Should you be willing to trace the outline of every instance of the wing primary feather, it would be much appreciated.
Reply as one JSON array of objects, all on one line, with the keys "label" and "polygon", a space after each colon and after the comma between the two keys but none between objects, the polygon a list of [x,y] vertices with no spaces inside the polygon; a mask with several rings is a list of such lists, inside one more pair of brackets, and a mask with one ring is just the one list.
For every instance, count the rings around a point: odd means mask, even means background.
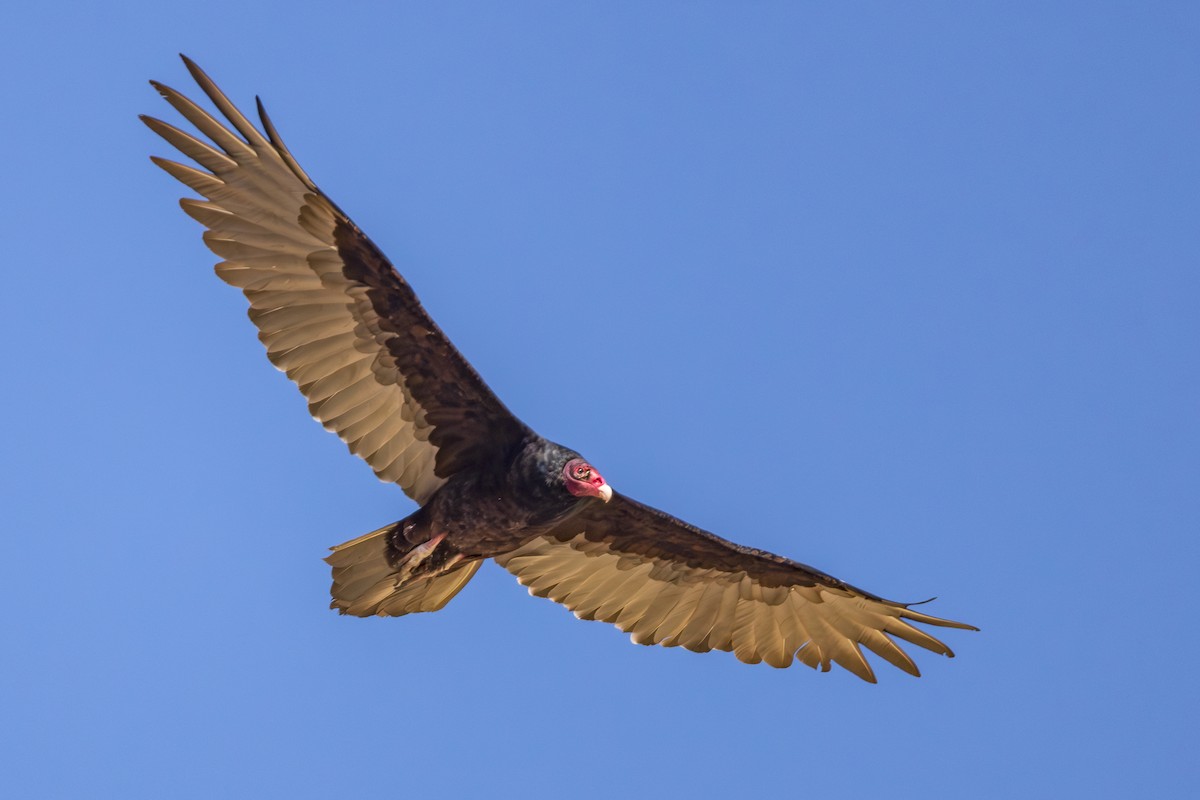
[{"label": "wing primary feather", "polygon": [[311,253],[328,247],[305,231],[282,223],[271,217],[262,216],[255,220],[233,212],[216,201],[202,201],[184,197],[180,202],[184,212],[208,228],[217,237],[241,241],[278,256],[287,256],[299,262],[306,260]]},{"label": "wing primary feather", "polygon": [[204,71],[185,55],[179,54],[192,77],[219,110],[255,150],[270,147],[270,144],[254,126],[236,107],[208,76]]},{"label": "wing primary feather", "polygon": [[889,618],[884,627],[885,632],[935,653],[953,658],[955,653],[941,641],[899,619]]},{"label": "wing primary feather", "polygon": [[222,181],[210,173],[157,156],[151,156],[151,161],[170,175],[203,196],[210,198],[226,186]]},{"label": "wing primary feather", "polygon": [[238,163],[224,153],[191,135],[167,123],[142,114],[141,119],[153,131],[190,158],[217,175],[234,170]]},{"label": "wing primary feather", "polygon": [[972,625],[926,614],[912,610],[910,606],[903,606],[902,617],[933,626],[959,629],[975,631],[979,631],[980,629]]},{"label": "wing primary feather", "polygon": [[151,85],[182,115],[234,159],[254,157],[254,151],[242,140],[235,136],[223,125],[202,108],[173,88],[152,80]]},{"label": "wing primary feather", "polygon": [[310,188],[317,191],[316,185],[294,158],[280,136],[268,114],[260,97],[256,96],[255,100],[258,113],[267,134],[271,143],[284,162],[295,175]]},{"label": "wing primary feather", "polygon": [[909,656],[883,633],[872,628],[865,628],[861,633],[861,643],[877,655],[903,671],[915,677],[920,677],[921,673],[916,665]]}]

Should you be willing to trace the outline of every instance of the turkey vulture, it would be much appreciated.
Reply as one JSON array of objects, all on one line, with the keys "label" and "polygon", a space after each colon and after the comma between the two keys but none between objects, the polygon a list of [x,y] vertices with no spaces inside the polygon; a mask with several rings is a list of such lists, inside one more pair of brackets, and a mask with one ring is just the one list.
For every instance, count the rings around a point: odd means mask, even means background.
[{"label": "turkey vulture", "polygon": [[828,672],[833,661],[866,681],[876,680],[860,644],[908,674],[920,673],[895,638],[949,657],[949,647],[909,622],[973,630],[972,626],[929,615],[872,594],[803,564],[723,539],[613,491],[600,472],[577,452],[542,438],[506,408],[423,309],[412,289],[372,241],[316,186],[290,153],[258,100],[261,133],[193,62],[184,57],[188,70],[225,120],[219,120],[179,92],[152,80],[153,87],[208,140],[153,118],[141,119],[200,168],[154,157],[153,162],[206,199],[181,199],[182,210],[206,227],[204,242],[221,259],[216,275],[244,292],[270,361],[300,387],[312,415],[368,463],[381,480],[398,484],[421,507],[404,519],[332,548],[332,607],[344,614],[394,616],[440,609],[463,588],[486,558],[494,558],[534,594],[564,605],[582,619],[612,622],[639,643],[733,652],[743,662],[785,667],[796,661]]}]

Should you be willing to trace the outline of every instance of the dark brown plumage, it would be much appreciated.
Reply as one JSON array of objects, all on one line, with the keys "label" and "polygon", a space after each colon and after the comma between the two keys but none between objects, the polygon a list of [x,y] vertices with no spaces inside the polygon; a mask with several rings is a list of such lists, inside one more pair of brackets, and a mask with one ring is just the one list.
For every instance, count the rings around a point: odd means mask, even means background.
[{"label": "dark brown plumage", "polygon": [[191,74],[233,130],[175,90],[151,83],[210,143],[153,118],[142,117],[146,124],[203,169],[155,158],[155,163],[207,199],[180,201],[185,211],[207,228],[204,241],[222,259],[216,274],[244,292],[270,360],[300,386],[314,417],[363,457],[382,480],[396,483],[421,506],[408,518],[336,547],[327,559],[333,568],[332,607],[347,614],[393,616],[440,609],[468,582],[485,558],[494,558],[535,594],[561,602],[582,618],[613,622],[642,644],[680,645],[696,651],[731,650],[743,661],[785,667],[796,661],[826,670],[835,662],[868,681],[875,677],[859,645],[915,676],[920,672],[893,638],[951,657],[946,645],[909,623],[972,629],[875,596],[802,564],[766,552],[736,545],[613,492],[597,471],[573,451],[544,440],[509,412],[426,313],[408,284],[364,233],[320,191],[292,157],[260,104],[264,136],[189,59],[183,58]]}]

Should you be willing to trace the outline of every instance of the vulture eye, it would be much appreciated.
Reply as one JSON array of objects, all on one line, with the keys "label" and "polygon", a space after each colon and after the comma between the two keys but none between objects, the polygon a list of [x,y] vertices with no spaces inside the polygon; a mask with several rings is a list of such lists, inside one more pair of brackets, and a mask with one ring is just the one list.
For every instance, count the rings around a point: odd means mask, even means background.
[{"label": "vulture eye", "polygon": [[579,480],[586,480],[590,476],[591,470],[585,466],[580,466],[575,469],[574,473],[574,477]]}]

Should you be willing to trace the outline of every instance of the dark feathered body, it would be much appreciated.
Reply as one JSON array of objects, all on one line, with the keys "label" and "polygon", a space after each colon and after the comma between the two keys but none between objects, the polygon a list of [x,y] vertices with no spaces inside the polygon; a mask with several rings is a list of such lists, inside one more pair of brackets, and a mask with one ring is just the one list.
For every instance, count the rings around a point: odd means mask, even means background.
[{"label": "dark feathered body", "polygon": [[396,540],[390,558],[396,559],[411,546],[421,544],[440,534],[445,534],[441,546],[470,559],[490,558],[511,551],[530,539],[562,523],[581,508],[586,501],[563,490],[561,476],[564,464],[580,454],[532,434],[524,438],[508,459],[496,462],[490,469],[465,471],[452,476],[417,512],[402,521],[403,541]]}]

